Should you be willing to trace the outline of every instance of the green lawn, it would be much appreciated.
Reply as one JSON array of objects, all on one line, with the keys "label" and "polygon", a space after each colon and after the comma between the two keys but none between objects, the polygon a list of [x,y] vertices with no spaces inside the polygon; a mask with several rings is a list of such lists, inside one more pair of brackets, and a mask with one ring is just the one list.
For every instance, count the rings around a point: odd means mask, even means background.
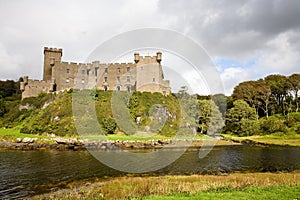
[{"label": "green lawn", "polygon": [[275,134],[259,136],[256,135],[254,136],[241,137],[229,135],[224,134],[223,136],[227,139],[241,142],[246,140],[250,140],[256,142],[267,144],[280,145],[299,146],[300,146],[300,134]]},{"label": "green lawn", "polygon": [[[114,134],[110,134],[105,136],[101,135],[98,136],[94,135],[71,136],[68,137],[66,136],[62,138],[70,138],[87,139],[91,141],[100,140],[110,140],[114,141],[118,140],[123,141],[129,140],[127,141],[138,141],[157,140],[159,139],[164,140],[171,139],[175,139],[175,137],[169,137],[156,134],[148,135],[145,133],[141,133],[133,136],[127,135],[124,134],[119,132],[120,133]],[[20,129],[10,129],[0,128],[0,139],[9,140],[15,140],[18,138],[26,138],[24,137],[33,138],[37,138],[40,140],[47,140],[52,138],[50,136],[33,134],[28,134],[20,133]],[[194,139],[209,139],[209,137],[205,135],[199,135],[193,138]]]},{"label": "green lawn", "polygon": [[300,200],[300,186],[277,186],[275,187],[266,188],[256,187],[252,187],[241,190],[228,189],[228,192],[226,188],[222,192],[222,189],[219,191],[200,192],[195,195],[181,194],[175,194],[168,196],[150,196],[143,199],[149,200],[162,200],[166,199],[170,200],[174,199],[179,200],[196,200],[200,199],[202,200],[214,199],[246,200],[284,200],[288,200],[286,199],[295,200]]},{"label": "green lawn", "polygon": [[[110,140],[114,141],[118,140],[123,141],[129,140],[127,141],[141,141],[156,140],[160,139],[162,140],[173,139],[177,138],[178,139],[181,137],[170,137],[157,134],[152,134],[147,135],[147,133],[143,133],[134,135],[126,135],[122,133],[119,133],[115,134],[109,134],[105,136],[100,135],[98,136],[93,135],[83,136],[79,136],[80,138],[85,139],[92,140],[90,141],[97,140]],[[195,137],[190,139],[208,139],[211,138],[205,135],[198,135]]]}]

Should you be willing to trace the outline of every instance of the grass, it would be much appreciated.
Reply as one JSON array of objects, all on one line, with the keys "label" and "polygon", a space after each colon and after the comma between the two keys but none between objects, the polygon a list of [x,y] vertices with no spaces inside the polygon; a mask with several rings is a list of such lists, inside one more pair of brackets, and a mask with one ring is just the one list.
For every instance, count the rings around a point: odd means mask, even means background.
[{"label": "grass", "polygon": [[200,192],[195,195],[175,194],[168,196],[151,196],[143,199],[148,200],[162,200],[166,199],[171,200],[171,199],[182,200],[188,200],[192,199],[196,200],[200,199],[204,200],[215,199],[220,199],[243,200],[248,200],[252,199],[259,200],[273,199],[280,200],[284,200],[288,199],[295,200],[300,198],[300,186],[278,186],[276,187],[265,188],[259,187],[251,187],[244,189],[240,190],[224,189],[225,191],[222,189],[214,191],[208,192]]},{"label": "grass", "polygon": [[[96,135],[86,135],[79,136],[80,138],[85,139],[92,140],[90,141],[97,140],[110,140],[114,141],[118,140],[123,141],[141,141],[158,140],[162,140],[175,139],[176,137],[172,137],[167,136],[158,134],[141,133],[134,135],[127,135],[121,132],[119,132],[115,134],[109,134],[104,137],[103,135],[96,136]],[[190,138],[197,140],[209,139],[211,138],[205,135],[198,135],[193,138],[191,136]],[[187,137],[186,137],[182,139],[189,138]],[[178,136],[177,139],[180,138]]]},{"label": "grass", "polygon": [[260,136],[254,135],[256,136],[238,137],[239,136],[225,135],[226,134],[223,135],[226,139],[240,142],[248,140],[250,140],[257,143],[261,143],[271,145],[280,145],[285,146],[283,145],[296,146],[300,146],[300,134],[275,134]]},{"label": "grass", "polygon": [[[53,137],[46,135],[30,134],[20,133],[20,130],[18,129],[4,128],[0,128],[0,140],[11,141],[15,142],[17,139],[18,138],[37,138],[37,142],[50,144],[55,142],[53,139]],[[62,137],[65,138],[71,138],[69,137]]]},{"label": "grass", "polygon": [[296,199],[300,197],[300,172],[294,172],[292,173],[235,173],[224,176],[201,175],[183,176],[138,177],[121,177],[103,180],[89,181],[78,183],[72,183],[68,185],[69,189],[61,190],[47,194],[39,195],[32,199]]},{"label": "grass", "polygon": [[16,140],[18,138],[24,138],[26,137],[31,138],[35,138],[42,139],[46,137],[44,136],[30,134],[26,134],[20,133],[20,130],[16,129],[12,129],[0,128],[0,139],[9,140]]},{"label": "grass", "polygon": [[[134,136],[127,135],[121,132],[116,133],[118,134],[109,134],[104,137],[103,135],[95,136],[97,135],[68,136],[62,137],[65,138],[76,138],[87,139],[91,141],[100,140],[109,140],[114,141],[118,140],[123,141],[138,141],[159,140],[164,140],[173,139],[176,137],[170,137],[157,134],[145,135],[147,134],[141,135],[143,134],[137,135],[132,135]],[[0,128],[0,139],[9,140],[15,140],[18,138],[24,138],[26,137],[30,138],[47,139],[51,139],[51,137],[43,134],[42,135],[36,134],[30,134],[20,133],[20,129],[6,128]],[[208,136],[204,135],[198,135],[193,138],[194,139],[201,140],[206,139],[210,139]]]}]

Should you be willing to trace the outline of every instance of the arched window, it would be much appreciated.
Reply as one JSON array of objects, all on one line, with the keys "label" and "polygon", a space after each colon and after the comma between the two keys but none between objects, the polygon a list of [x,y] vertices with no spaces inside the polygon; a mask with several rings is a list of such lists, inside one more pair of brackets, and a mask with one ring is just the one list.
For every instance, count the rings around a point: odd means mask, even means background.
[{"label": "arched window", "polygon": [[107,91],[108,89],[108,87],[106,86],[104,86],[104,91]]},{"label": "arched window", "polygon": [[120,86],[117,86],[116,90],[119,91],[121,90]]}]

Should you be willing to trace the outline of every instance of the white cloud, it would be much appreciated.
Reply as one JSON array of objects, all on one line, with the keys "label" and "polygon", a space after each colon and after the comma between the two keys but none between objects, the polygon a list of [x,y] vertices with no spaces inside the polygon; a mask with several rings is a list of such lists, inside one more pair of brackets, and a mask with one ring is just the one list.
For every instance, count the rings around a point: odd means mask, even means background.
[{"label": "white cloud", "polygon": [[299,72],[300,56],[300,52],[296,50],[289,40],[290,36],[288,36],[294,33],[284,33],[279,35],[272,40],[267,43],[266,47],[262,53],[261,51],[261,55],[257,62],[257,67],[262,69],[265,71],[284,74],[289,74],[295,72]]},{"label": "white cloud", "polygon": [[257,75],[252,69],[248,69],[237,67],[229,67],[220,72],[220,75],[224,85],[225,89],[225,94],[227,95],[231,95],[235,86],[239,83],[244,81],[256,79]]}]

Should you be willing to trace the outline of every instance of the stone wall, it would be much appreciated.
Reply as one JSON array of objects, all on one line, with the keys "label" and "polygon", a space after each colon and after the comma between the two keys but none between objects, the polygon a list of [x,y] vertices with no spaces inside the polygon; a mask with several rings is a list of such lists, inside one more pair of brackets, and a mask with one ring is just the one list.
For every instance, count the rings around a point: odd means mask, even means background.
[{"label": "stone wall", "polygon": [[37,96],[41,93],[43,92],[47,93],[52,92],[53,88],[53,84],[50,82],[35,80],[28,80],[28,82],[25,86],[24,90],[22,94],[22,98],[33,97]]},{"label": "stone wall", "polygon": [[63,91],[72,88],[86,89],[97,88],[103,90],[118,90],[131,92],[136,91],[159,92],[165,94],[169,94],[171,90],[170,91],[169,80],[165,82],[161,65],[161,53],[157,52],[156,56],[141,56],[137,53],[134,54],[134,63],[110,63],[106,64],[95,61],[91,63],[77,63],[61,61],[62,53],[62,49],[44,47],[44,72],[42,81],[36,81],[28,80],[27,76],[25,81],[21,83],[22,98],[36,96],[41,92],[48,92]]}]

